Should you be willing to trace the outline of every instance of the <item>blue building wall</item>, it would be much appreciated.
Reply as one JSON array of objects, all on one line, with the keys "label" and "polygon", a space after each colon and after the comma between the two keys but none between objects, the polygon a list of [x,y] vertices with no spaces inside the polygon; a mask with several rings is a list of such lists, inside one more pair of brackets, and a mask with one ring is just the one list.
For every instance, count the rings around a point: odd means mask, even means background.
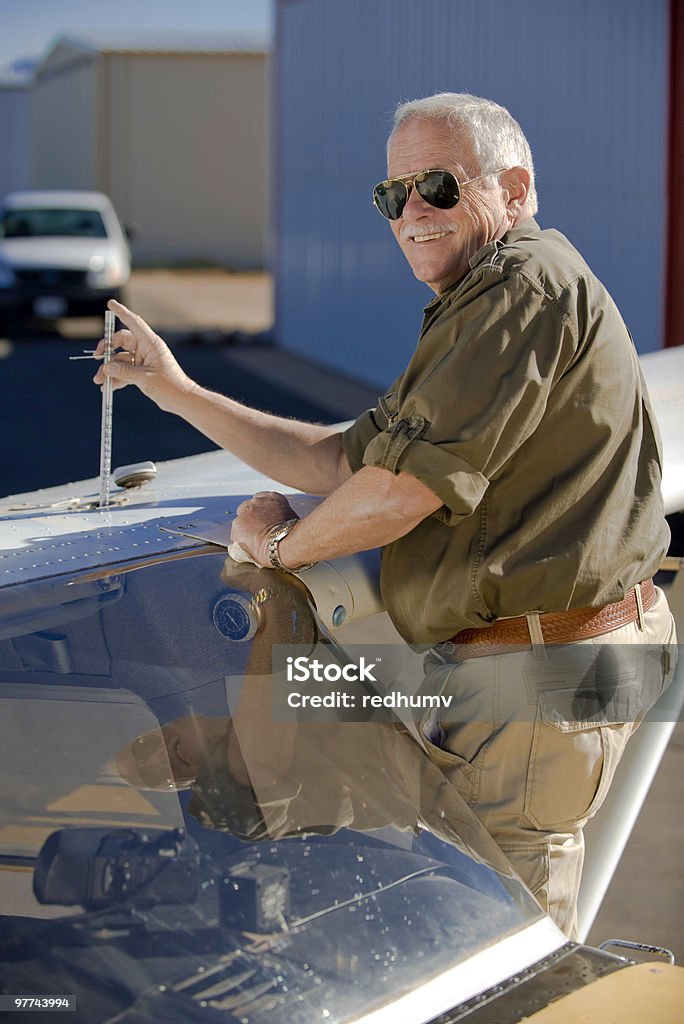
[{"label": "blue building wall", "polygon": [[612,292],[642,352],[661,347],[668,80],[668,0],[475,0],[278,0],[274,89],[276,333],[282,345],[357,378],[382,385],[398,374],[414,347],[422,309],[433,293],[416,281],[370,200],[371,186],[385,175],[385,141],[397,102],[438,91],[464,91],[489,97],[509,107],[528,135],[536,161],[541,226],[555,226],[567,234]]}]

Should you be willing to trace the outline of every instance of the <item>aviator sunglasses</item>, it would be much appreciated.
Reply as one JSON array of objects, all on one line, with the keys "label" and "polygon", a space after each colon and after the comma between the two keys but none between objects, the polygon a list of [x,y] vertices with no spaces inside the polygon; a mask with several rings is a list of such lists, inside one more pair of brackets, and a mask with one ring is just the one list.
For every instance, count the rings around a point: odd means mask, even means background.
[{"label": "aviator sunglasses", "polygon": [[373,202],[382,216],[389,220],[395,220],[401,217],[413,187],[428,204],[439,209],[451,209],[457,205],[461,197],[461,186],[480,180],[506,169],[500,168],[494,171],[487,173],[460,183],[452,172],[442,169],[428,169],[415,174],[385,180],[376,185],[373,190]]}]

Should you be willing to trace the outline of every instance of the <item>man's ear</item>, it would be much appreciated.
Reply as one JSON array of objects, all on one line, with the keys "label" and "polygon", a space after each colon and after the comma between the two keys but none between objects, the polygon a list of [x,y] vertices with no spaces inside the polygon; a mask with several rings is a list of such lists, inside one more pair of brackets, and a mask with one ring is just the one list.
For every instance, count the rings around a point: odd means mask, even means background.
[{"label": "man's ear", "polygon": [[500,177],[500,183],[505,195],[507,210],[514,220],[520,220],[528,200],[530,185],[530,174],[526,169],[520,166],[515,166],[502,173]]}]

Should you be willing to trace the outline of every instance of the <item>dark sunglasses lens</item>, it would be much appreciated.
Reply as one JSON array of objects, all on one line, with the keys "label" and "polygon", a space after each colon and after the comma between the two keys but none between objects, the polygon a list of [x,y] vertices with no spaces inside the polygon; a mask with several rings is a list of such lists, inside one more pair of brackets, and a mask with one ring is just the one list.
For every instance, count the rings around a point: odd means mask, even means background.
[{"label": "dark sunglasses lens", "polygon": [[375,203],[382,216],[390,220],[398,219],[402,214],[407,198],[407,190],[402,181],[386,181],[375,186],[373,194]]},{"label": "dark sunglasses lens", "polygon": [[457,180],[451,172],[445,171],[433,171],[422,175],[418,175],[415,181],[415,187],[419,195],[428,203],[437,209],[449,209],[455,206],[460,198],[460,188]]}]

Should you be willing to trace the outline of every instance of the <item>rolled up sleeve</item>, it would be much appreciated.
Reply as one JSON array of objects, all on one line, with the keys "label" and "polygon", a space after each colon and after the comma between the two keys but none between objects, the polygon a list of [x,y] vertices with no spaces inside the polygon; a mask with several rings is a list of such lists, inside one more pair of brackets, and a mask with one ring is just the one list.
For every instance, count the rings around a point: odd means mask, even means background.
[{"label": "rolled up sleeve", "polygon": [[410,421],[400,420],[394,425],[389,443],[379,434],[366,449],[365,464],[387,469],[393,473],[404,472],[414,476],[442,500],[444,507],[452,514],[448,515],[441,509],[440,518],[449,523],[471,514],[479,504],[488,486],[488,481],[486,477],[446,447],[415,435],[415,427]]},{"label": "rolled up sleeve", "polygon": [[363,448],[362,464],[412,474],[444,502],[436,516],[451,526],[477,509],[491,481],[535,429],[544,412],[550,390],[574,353],[575,343],[560,312],[535,285],[519,275],[504,276],[495,268],[483,270],[465,294],[455,298],[438,322],[431,324],[429,345],[419,346],[396,392],[394,417],[377,417],[376,413],[352,428],[356,460]]},{"label": "rolled up sleeve", "polygon": [[343,449],[351,468],[354,473],[363,467],[365,453],[370,443],[380,434],[388,428],[392,419],[392,412],[396,407],[397,394],[401,380],[401,376],[393,384],[386,394],[378,400],[378,404],[375,408],[366,411],[343,433],[342,438]]},{"label": "rolled up sleeve", "polygon": [[344,453],[353,472],[357,472],[364,464],[364,455],[371,442],[381,433],[382,429],[377,423],[374,410],[367,410],[342,434],[342,442]]}]

